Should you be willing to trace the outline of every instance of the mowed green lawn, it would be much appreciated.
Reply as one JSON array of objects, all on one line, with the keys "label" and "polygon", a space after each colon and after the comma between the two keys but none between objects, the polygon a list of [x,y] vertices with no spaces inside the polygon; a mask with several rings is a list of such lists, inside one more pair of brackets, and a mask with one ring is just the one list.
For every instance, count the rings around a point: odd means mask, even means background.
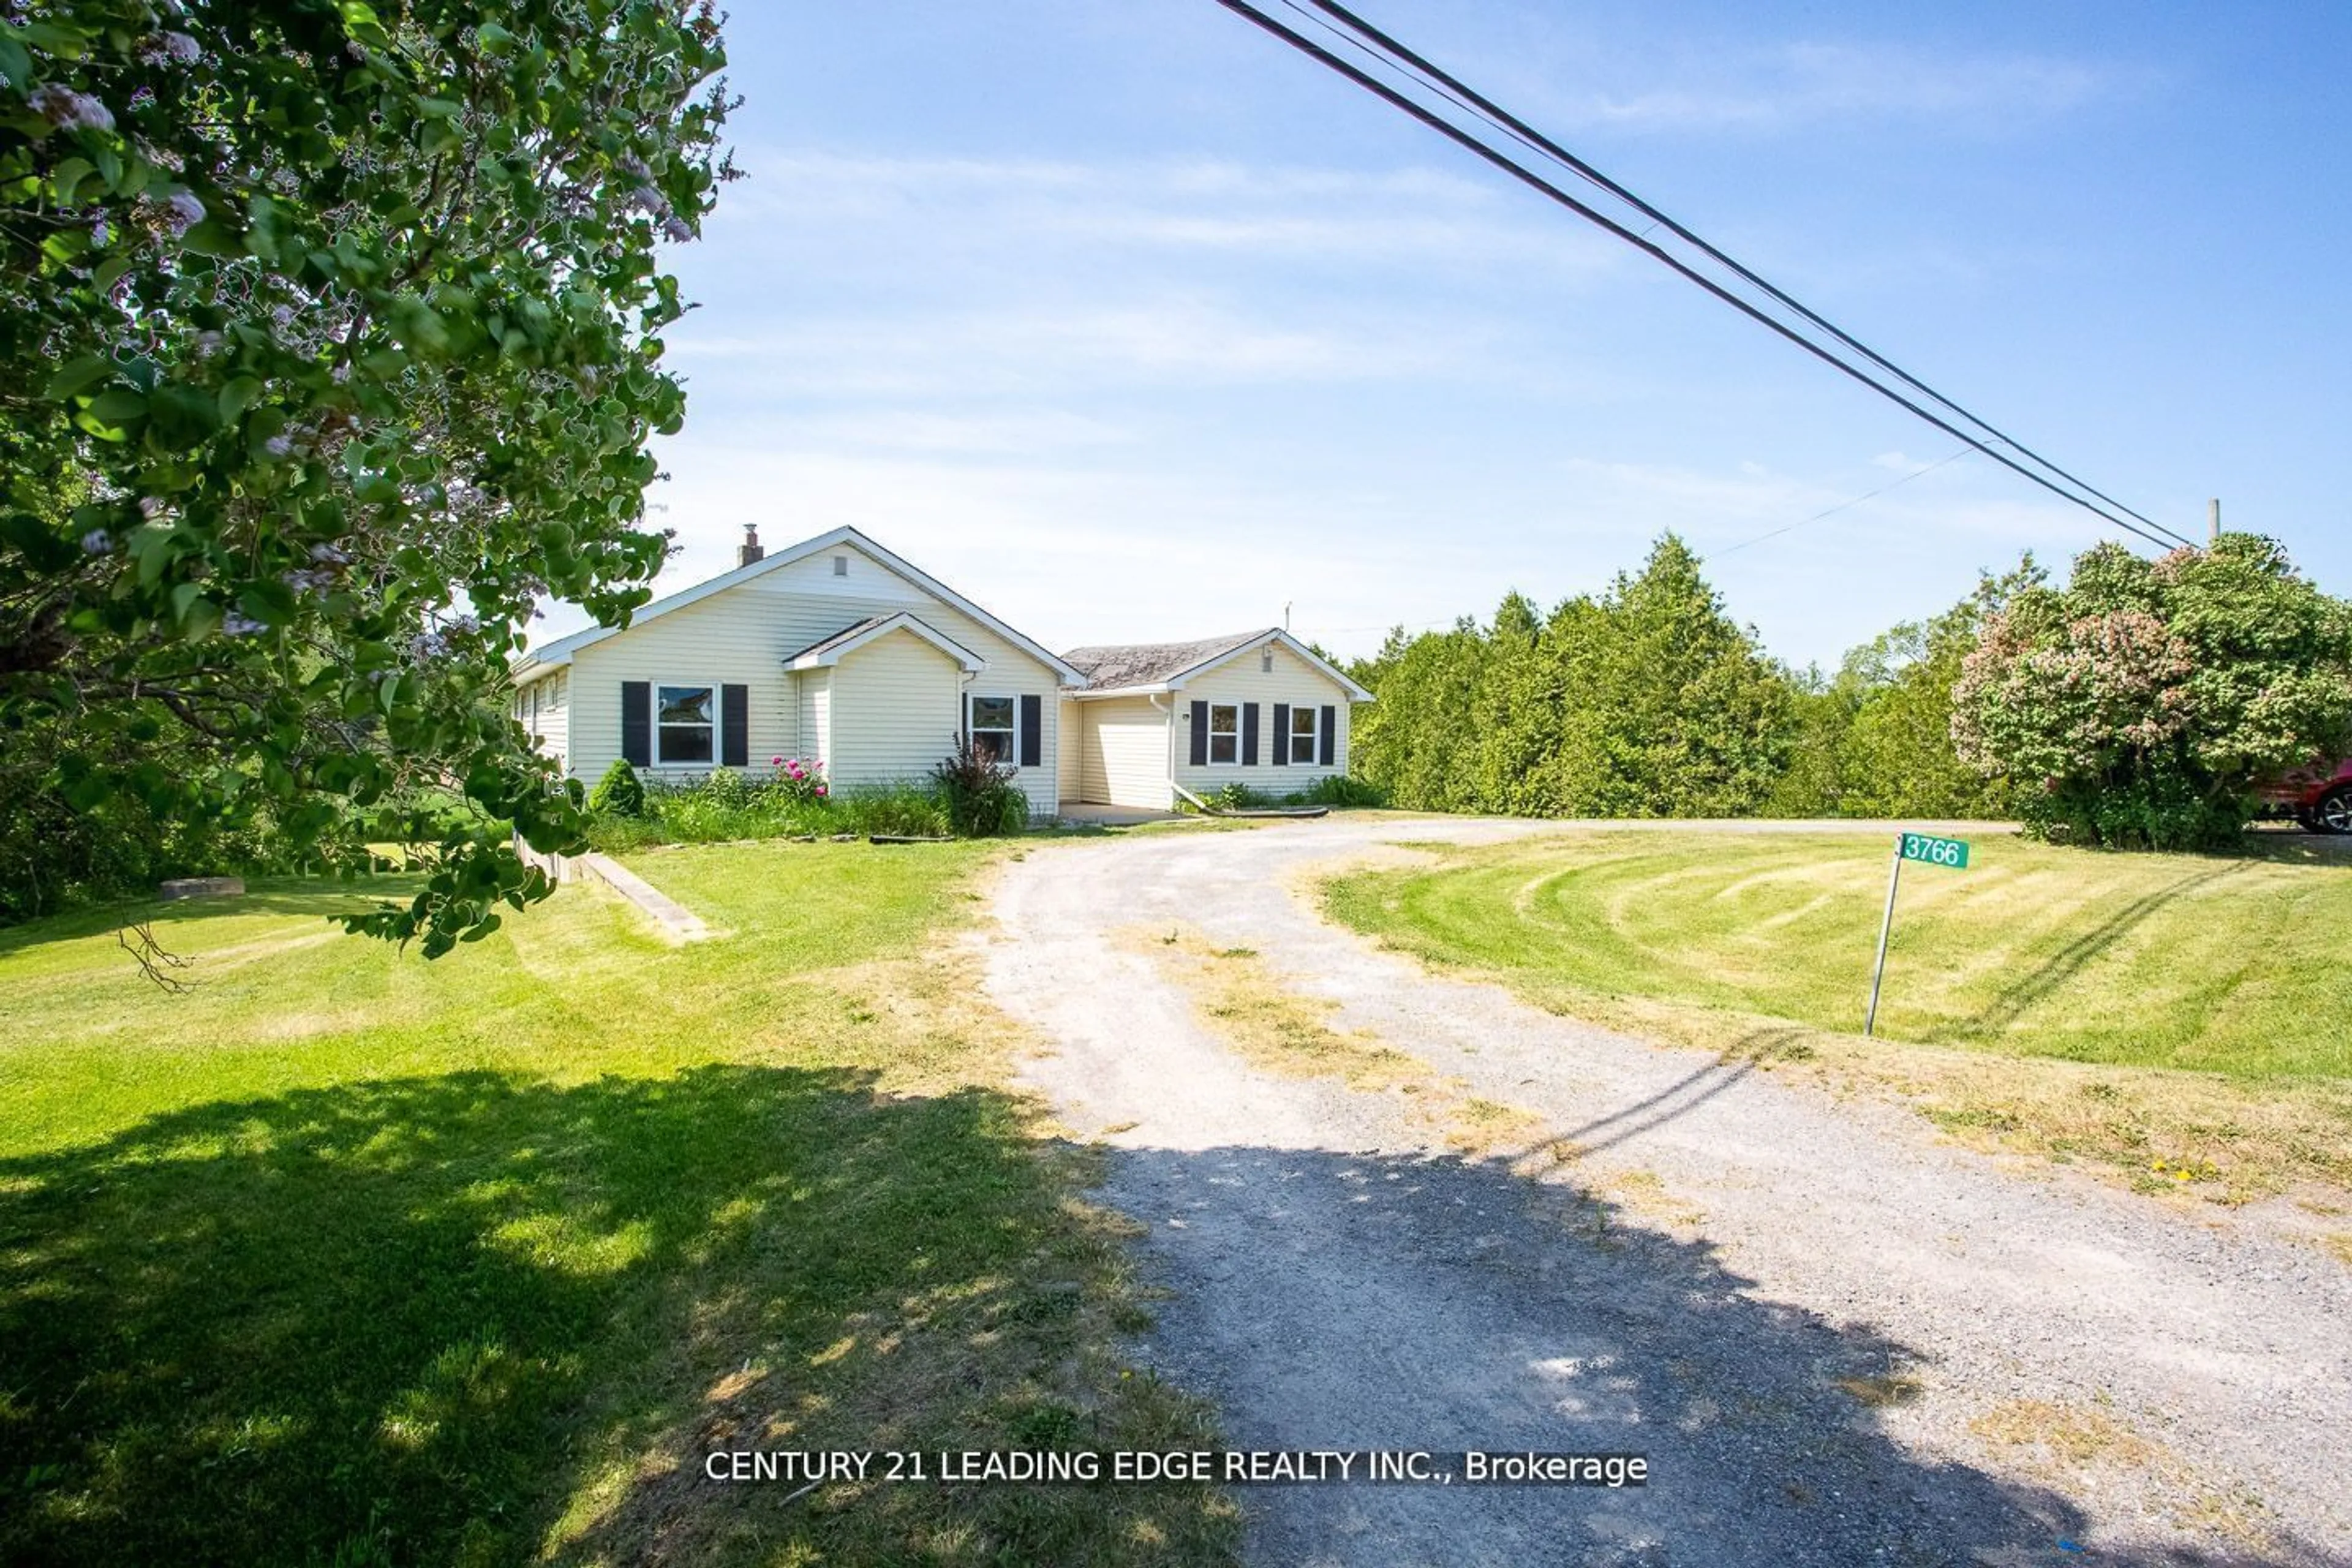
[{"label": "mowed green lawn", "polygon": [[1000,1090],[1008,1037],[952,954],[987,851],[963,846],[722,846],[642,857],[638,868],[730,936],[675,949],[610,894],[573,888],[435,964],[339,932],[321,918],[353,895],[298,883],[148,911],[193,989],[169,995],[141,978],[105,920],[58,921],[0,934],[0,1562],[114,1563],[911,1563],[1222,1560],[1231,1516],[1204,1491],[836,1487],[785,1505],[786,1487],[718,1488],[699,1477],[710,1448],[1198,1442],[1198,1413],[1103,1353],[1128,1305],[1116,1233],[1077,1202],[1084,1161],[1039,1142],[1027,1108]]},{"label": "mowed green lawn", "polygon": [[[2103,1063],[2199,1069],[2252,1079],[2352,1077],[2352,861],[2291,838],[2267,838],[2242,858],[2104,854],[2045,847],[2004,835],[1976,835],[1968,870],[1906,864],[1877,1030],[1896,1040]],[[1343,878],[1329,889],[1329,908],[1343,921],[1427,959],[1495,973],[1574,1012],[1580,1000],[1626,998],[1859,1032],[1886,883],[1891,835],[1609,830],[1446,853],[1436,869],[1381,869]]]}]

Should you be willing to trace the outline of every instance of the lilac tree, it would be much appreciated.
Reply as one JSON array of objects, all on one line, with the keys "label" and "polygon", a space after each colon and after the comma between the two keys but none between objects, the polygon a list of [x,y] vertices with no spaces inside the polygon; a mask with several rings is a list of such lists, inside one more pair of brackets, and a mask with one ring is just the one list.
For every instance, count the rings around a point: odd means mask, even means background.
[{"label": "lilac tree", "polygon": [[386,841],[421,847],[433,876],[415,901],[354,917],[352,928],[444,952],[546,889],[507,845],[510,829],[542,849],[574,842],[581,812],[507,714],[505,667],[542,597],[574,600],[611,625],[644,601],[667,544],[643,520],[650,436],[679,427],[684,389],[661,365],[661,332],[685,308],[658,247],[693,237],[725,177],[718,19],[693,0],[119,0],[0,7],[0,809],[34,846],[145,824],[252,827],[293,864],[356,870]]},{"label": "lilac tree", "polygon": [[2325,595],[2297,572],[2274,541],[2231,533],[2206,549],[2181,549],[2152,562],[2110,543],[2081,555],[2065,587],[2025,586],[1988,616],[1955,688],[1952,733],[1961,757],[1989,775],[2007,775],[2030,830],[2056,841],[2184,850],[2232,843],[2252,814],[2252,787],[2263,774],[2352,747],[2352,605]]}]

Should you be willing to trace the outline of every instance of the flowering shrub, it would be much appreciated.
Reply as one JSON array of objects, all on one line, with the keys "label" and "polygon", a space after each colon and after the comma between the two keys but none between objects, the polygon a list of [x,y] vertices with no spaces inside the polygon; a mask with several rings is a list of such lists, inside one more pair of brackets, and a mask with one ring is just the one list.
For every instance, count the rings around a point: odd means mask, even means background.
[{"label": "flowering shrub", "polygon": [[781,756],[771,758],[771,766],[774,770],[768,787],[779,799],[802,804],[824,801],[830,796],[830,786],[824,775],[822,762]]},{"label": "flowering shrub", "polygon": [[2080,556],[2068,587],[2028,586],[1988,617],[1955,689],[1952,735],[1963,762],[2014,781],[2028,831],[2056,841],[2181,850],[2231,843],[2252,814],[2252,785],[2265,774],[2352,745],[2352,605],[2325,595],[2297,574],[2275,542],[2250,535],[2226,535],[2208,549],[2181,549],[2152,563],[2111,543]]},{"label": "flowering shrub", "polygon": [[[693,237],[731,170],[718,142],[728,108],[718,16],[699,0],[506,5],[488,1],[15,0],[0,8],[0,845],[26,830],[111,836],[133,819],[187,833],[267,828],[292,863],[348,873],[373,868],[384,843],[407,844],[433,871],[420,893],[346,921],[437,957],[551,888],[510,845],[570,848],[584,828],[579,800],[508,715],[509,668],[541,603],[571,601],[610,627],[647,599],[667,545],[644,514],[656,437],[681,427],[686,388],[661,361],[662,331],[688,309],[666,247]],[[42,871],[0,853],[0,873],[37,900]],[[455,780],[473,810],[442,812],[435,795]]]}]

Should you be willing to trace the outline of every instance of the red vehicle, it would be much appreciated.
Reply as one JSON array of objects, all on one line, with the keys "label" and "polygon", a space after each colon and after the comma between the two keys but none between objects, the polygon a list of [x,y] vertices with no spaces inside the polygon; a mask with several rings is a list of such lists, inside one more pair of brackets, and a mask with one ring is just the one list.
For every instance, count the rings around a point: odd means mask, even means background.
[{"label": "red vehicle", "polygon": [[2352,833],[2352,757],[2329,765],[2324,763],[2290,771],[2263,787],[2260,793],[2264,808],[2273,815],[2292,816],[2309,831],[2335,834]]}]

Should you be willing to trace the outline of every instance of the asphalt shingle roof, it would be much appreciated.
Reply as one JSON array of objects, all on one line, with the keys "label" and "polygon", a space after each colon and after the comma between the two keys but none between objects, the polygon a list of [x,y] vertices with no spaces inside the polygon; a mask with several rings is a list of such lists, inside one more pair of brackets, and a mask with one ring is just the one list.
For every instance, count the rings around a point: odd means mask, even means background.
[{"label": "asphalt shingle roof", "polygon": [[1260,628],[1242,633],[1189,642],[1099,646],[1071,649],[1063,655],[1065,661],[1087,675],[1090,688],[1104,689],[1154,684],[1270,635],[1274,628]]},{"label": "asphalt shingle roof", "polygon": [[783,662],[788,666],[803,657],[819,653],[856,637],[878,625],[889,616],[875,616],[863,619],[805,647],[785,656]]}]

